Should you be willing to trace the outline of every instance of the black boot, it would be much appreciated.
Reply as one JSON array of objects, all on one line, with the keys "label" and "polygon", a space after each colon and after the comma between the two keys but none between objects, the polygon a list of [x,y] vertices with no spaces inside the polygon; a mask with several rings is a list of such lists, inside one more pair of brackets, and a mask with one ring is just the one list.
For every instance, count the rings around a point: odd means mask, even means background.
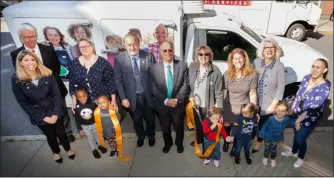
[{"label": "black boot", "polygon": [[252,161],[250,158],[250,153],[249,152],[244,154],[246,155],[245,156],[247,164],[249,165],[253,162]]},{"label": "black boot", "polygon": [[240,164],[240,158],[241,157],[237,156],[235,158],[235,164]]}]

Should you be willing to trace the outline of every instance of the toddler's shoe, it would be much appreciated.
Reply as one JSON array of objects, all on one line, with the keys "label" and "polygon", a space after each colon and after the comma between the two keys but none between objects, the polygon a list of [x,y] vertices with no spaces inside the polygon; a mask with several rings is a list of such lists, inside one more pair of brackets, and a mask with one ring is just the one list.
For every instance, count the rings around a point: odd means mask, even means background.
[{"label": "toddler's shoe", "polygon": [[276,161],[275,160],[271,160],[271,167],[275,167],[276,165]]},{"label": "toddler's shoe", "polygon": [[107,149],[101,146],[98,146],[98,148],[101,152],[103,154],[107,152]]},{"label": "toddler's shoe", "polygon": [[98,159],[102,157],[101,156],[99,152],[95,149],[92,151],[94,158]]},{"label": "toddler's shoe", "polygon": [[248,165],[252,164],[252,160],[250,158],[246,158],[246,162]]},{"label": "toddler's shoe", "polygon": [[235,164],[240,164],[240,157],[235,156]]},{"label": "toddler's shoe", "polygon": [[211,161],[211,159],[206,159],[203,161],[203,165],[208,165]]},{"label": "toddler's shoe", "polygon": [[214,160],[214,167],[217,168],[221,165],[220,164],[219,160]]},{"label": "toddler's shoe", "polygon": [[262,159],[263,165],[267,165],[268,159],[269,158],[264,158]]},{"label": "toddler's shoe", "polygon": [[110,154],[110,158],[113,158],[116,154],[116,150],[111,150]]}]

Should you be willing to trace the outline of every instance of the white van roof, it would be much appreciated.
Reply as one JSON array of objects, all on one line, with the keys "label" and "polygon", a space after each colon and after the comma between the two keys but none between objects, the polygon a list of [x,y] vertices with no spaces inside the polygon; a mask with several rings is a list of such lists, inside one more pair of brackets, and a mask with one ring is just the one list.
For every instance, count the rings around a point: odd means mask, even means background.
[{"label": "white van roof", "polygon": [[[8,19],[12,19],[16,17],[48,17],[69,18],[79,18],[82,16],[74,11],[74,7],[81,2],[75,1],[25,1],[8,7],[3,10],[4,17]],[[47,7],[49,8],[44,8]]]}]

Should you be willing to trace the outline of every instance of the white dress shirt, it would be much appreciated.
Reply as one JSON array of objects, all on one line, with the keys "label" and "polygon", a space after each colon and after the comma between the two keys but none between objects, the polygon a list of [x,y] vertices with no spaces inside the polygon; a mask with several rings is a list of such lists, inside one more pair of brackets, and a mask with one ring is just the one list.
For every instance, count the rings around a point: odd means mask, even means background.
[{"label": "white dress shirt", "polygon": [[41,55],[40,50],[37,44],[36,45],[34,49],[31,49],[27,47],[24,45],[25,49],[27,49],[31,51],[34,50],[34,52],[40,59],[40,60],[42,63],[43,65],[43,60]]},{"label": "white dress shirt", "polygon": [[[167,69],[168,65],[172,66],[171,67],[170,69],[171,69],[172,76],[174,77],[173,68],[173,61],[170,63],[169,64],[167,63],[164,61],[163,62],[164,68],[164,72],[165,76],[166,86],[168,86],[168,77],[167,79],[168,73],[168,67]],[[165,105],[167,105],[168,98],[166,98],[164,102]]]}]

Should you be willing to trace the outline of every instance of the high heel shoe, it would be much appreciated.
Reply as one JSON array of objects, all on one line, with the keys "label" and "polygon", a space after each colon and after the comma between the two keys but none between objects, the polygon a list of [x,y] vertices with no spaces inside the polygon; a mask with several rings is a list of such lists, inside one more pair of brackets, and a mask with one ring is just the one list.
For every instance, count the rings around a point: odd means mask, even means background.
[{"label": "high heel shoe", "polygon": [[[59,159],[55,160],[54,161],[58,163],[62,163],[63,159],[60,157]],[[54,153],[53,154],[54,156]]]},{"label": "high heel shoe", "polygon": [[68,155],[69,159],[74,160],[75,156],[75,154],[70,155],[69,156]]}]

